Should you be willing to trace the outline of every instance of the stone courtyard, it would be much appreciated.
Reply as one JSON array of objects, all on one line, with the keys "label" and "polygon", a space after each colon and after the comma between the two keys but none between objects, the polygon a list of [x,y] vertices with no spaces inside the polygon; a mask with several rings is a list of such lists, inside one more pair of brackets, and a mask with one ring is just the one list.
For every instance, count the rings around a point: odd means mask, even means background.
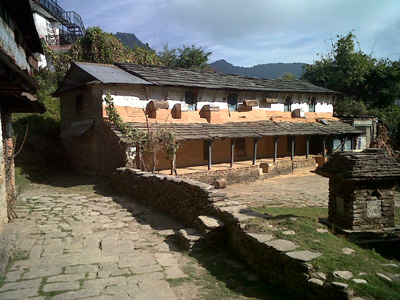
[{"label": "stone courtyard", "polygon": [[[224,294],[223,299],[263,299],[263,296],[247,296],[246,291],[237,293],[238,285],[233,279],[224,280],[219,272],[216,277],[211,275],[204,262],[189,256],[180,250],[171,238],[176,230],[183,228],[181,224],[166,216],[122,197],[103,195],[97,192],[82,191],[77,188],[68,189],[46,185],[33,184],[19,196],[19,204],[16,210],[18,217],[6,226],[1,237],[2,247],[11,247],[16,257],[10,264],[0,285],[0,299],[147,299],[209,299],[211,293]],[[215,256],[210,268],[216,268],[221,264],[225,273],[231,267],[233,274],[247,278],[243,286],[261,284],[261,290],[265,293],[265,284],[258,279],[245,263]],[[274,287],[267,299],[290,299],[285,293]]]},{"label": "stone courtyard", "polygon": [[[187,277],[178,266],[179,252],[173,252],[168,244],[147,225],[142,225],[124,208],[110,197],[88,196],[80,194],[59,193],[37,188],[25,192],[19,197],[22,205],[17,208],[18,219],[7,226],[7,231],[15,235],[17,249],[27,254],[26,259],[15,262],[6,274],[5,283],[0,289],[0,299],[24,299],[28,298],[41,299],[45,296],[54,295],[53,299],[71,299],[93,297],[97,299],[131,299],[134,294],[134,299],[177,299],[175,292],[169,285],[167,279]],[[129,207],[135,210],[134,204]],[[137,215],[142,212],[137,210]]]}]

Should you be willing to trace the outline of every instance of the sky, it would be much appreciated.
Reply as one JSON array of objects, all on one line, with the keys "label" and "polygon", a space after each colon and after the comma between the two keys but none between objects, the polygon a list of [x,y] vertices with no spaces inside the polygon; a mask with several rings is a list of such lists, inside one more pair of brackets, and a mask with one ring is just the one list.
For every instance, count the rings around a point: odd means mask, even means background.
[{"label": "sky", "polygon": [[362,51],[377,58],[388,58],[392,60],[398,60],[400,56],[400,0],[216,0],[58,0],[58,4],[67,11],[74,11],[81,15],[86,27],[99,26],[105,31],[113,33],[120,32],[134,33],[139,39],[157,51],[161,51],[166,43],[170,48],[177,48],[183,45],[194,45],[212,53],[210,62],[223,59],[237,66],[249,67],[259,64],[284,62],[283,63],[301,62],[310,64],[319,59],[319,55],[328,53],[333,42],[337,41],[337,35],[345,35],[353,29]]}]

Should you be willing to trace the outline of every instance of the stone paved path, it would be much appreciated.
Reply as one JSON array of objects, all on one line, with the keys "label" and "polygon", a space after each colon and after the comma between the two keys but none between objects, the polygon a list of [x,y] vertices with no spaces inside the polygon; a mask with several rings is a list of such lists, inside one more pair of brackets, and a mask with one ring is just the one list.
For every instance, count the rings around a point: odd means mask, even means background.
[{"label": "stone paved path", "polygon": [[177,299],[177,295],[166,280],[173,278],[183,278],[188,276],[181,270],[178,260],[183,254],[171,251],[171,246],[148,225],[142,225],[125,209],[128,208],[139,214],[140,207],[133,203],[123,203],[123,198],[119,199],[124,208],[111,197],[54,192],[45,188],[35,188],[22,194],[20,198],[23,204],[17,210],[19,218],[7,226],[7,231],[15,234],[17,248],[28,254],[27,259],[16,261],[8,271],[5,278],[5,283],[0,289],[0,299],[41,299],[50,298],[55,300],[84,298],[97,299]]},{"label": "stone paved path", "polygon": [[7,224],[0,237],[0,243],[11,240],[12,248],[18,257],[6,271],[3,283],[0,277],[0,299],[55,299],[144,299],[148,300],[171,299],[229,299],[233,300],[268,299],[272,300],[293,299],[286,292],[274,286],[267,285],[254,274],[247,265],[225,247],[215,250],[207,249],[188,255],[180,251],[176,244],[175,232],[184,226],[161,213],[119,196],[102,196],[94,185],[80,185],[65,183],[63,178],[55,180],[55,186],[32,184],[19,198],[20,203],[17,207],[18,218]]},{"label": "stone paved path", "polygon": [[248,206],[260,206],[264,205],[273,206],[298,207],[310,206],[315,207],[328,207],[328,194],[329,190],[328,183],[328,179],[310,172],[307,168],[300,170],[296,170],[293,174],[281,176],[261,181],[251,183],[239,184],[228,186],[225,190],[230,198]]}]

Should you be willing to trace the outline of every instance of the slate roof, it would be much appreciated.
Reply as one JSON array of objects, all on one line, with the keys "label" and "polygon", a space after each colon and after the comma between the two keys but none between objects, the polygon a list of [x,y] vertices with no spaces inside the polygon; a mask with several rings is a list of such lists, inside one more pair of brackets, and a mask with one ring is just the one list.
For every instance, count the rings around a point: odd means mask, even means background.
[{"label": "slate roof", "polygon": [[171,86],[191,88],[200,88],[245,91],[276,92],[300,93],[315,94],[337,94],[339,93],[299,80],[269,79],[254,78],[228,74],[223,74],[210,71],[200,71],[187,69],[123,63],[115,63],[115,65],[74,62],[64,78],[54,95],[57,96],[61,93],[79,86],[98,83],[111,84],[138,84],[164,86]]},{"label": "slate roof", "polygon": [[316,173],[325,177],[334,178],[338,178],[350,180],[392,180],[400,178],[400,165],[397,161],[387,150],[379,148],[380,149],[366,149],[361,152],[349,152],[351,151],[340,152],[332,154],[328,162],[321,167],[316,169]]},{"label": "slate roof", "polygon": [[[326,136],[330,135],[355,134],[360,134],[360,131],[349,125],[339,121],[331,122],[327,125],[317,122],[310,123],[288,122],[259,121],[257,122],[232,122],[220,124],[200,123],[149,123],[150,129],[160,128],[164,128],[169,130],[175,132],[178,140],[203,140],[212,139],[235,138],[274,136],[304,136],[321,135]],[[147,130],[147,125],[143,122],[132,122],[131,125],[138,130]]]},{"label": "slate roof", "polygon": [[87,63],[75,62],[74,64],[98,80],[102,83],[112,83],[135,84],[147,84],[145,85],[151,84],[149,82],[124,71],[113,65],[101,64]]},{"label": "slate roof", "polygon": [[68,71],[57,89],[53,94],[54,96],[58,96],[62,93],[71,89],[88,84],[97,84],[101,83],[106,84],[138,84],[151,85],[151,83],[129,73],[124,71],[116,66],[108,64],[85,63],[79,62],[72,62],[71,67]]},{"label": "slate roof", "polygon": [[339,93],[299,80],[269,79],[254,78],[228,74],[224,74],[208,71],[201,71],[177,68],[121,63],[115,63],[115,65],[133,75],[138,76],[156,85],[167,86],[195,87],[198,88],[223,89],[230,89],[254,91],[277,92],[294,92],[335,94]]}]

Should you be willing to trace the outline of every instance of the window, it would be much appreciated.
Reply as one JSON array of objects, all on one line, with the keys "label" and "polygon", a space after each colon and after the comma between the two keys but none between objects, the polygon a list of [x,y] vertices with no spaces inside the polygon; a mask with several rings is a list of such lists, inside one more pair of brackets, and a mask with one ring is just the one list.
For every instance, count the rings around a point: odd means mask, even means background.
[{"label": "window", "polygon": [[194,91],[186,91],[185,94],[185,103],[189,104],[188,105],[188,110],[191,111],[196,111],[197,109],[197,98],[198,92]]},{"label": "window", "polygon": [[80,94],[79,96],[76,96],[75,101],[76,113],[79,113],[83,111],[83,98]]},{"label": "window", "polygon": [[311,97],[310,101],[309,102],[309,112],[315,112],[315,110],[317,99],[316,97]]},{"label": "window", "polygon": [[240,138],[236,140],[235,144],[235,148],[236,156],[238,157],[242,156],[246,156],[245,138]]},{"label": "window", "polygon": [[291,112],[292,98],[291,96],[287,96],[285,99],[284,104],[284,112]]},{"label": "window", "polygon": [[229,93],[227,101],[228,103],[228,110],[231,111],[237,111],[238,105],[238,94],[234,93]]}]

